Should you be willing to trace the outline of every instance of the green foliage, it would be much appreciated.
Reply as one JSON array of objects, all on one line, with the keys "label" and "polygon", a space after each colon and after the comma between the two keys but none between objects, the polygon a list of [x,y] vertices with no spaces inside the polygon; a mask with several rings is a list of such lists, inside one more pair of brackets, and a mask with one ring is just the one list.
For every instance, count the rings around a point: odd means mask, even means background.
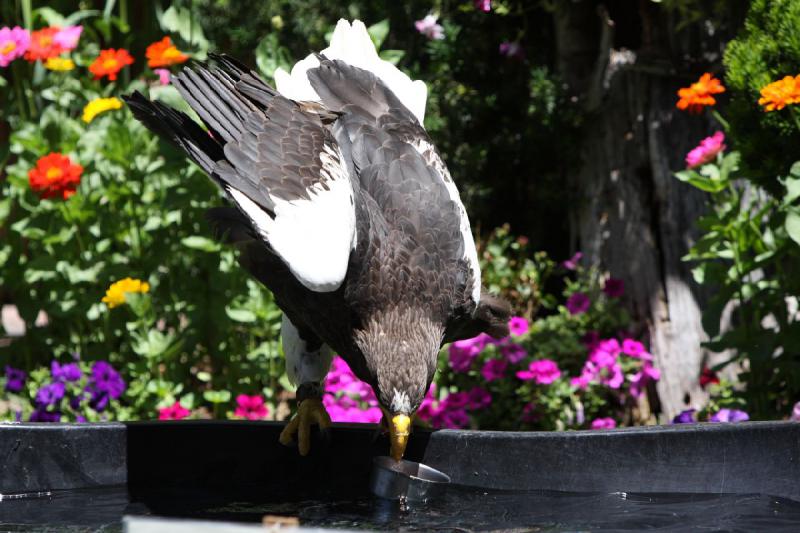
[{"label": "green foliage", "polygon": [[796,158],[796,147],[800,141],[800,136],[793,106],[766,113],[758,103],[761,89],[771,82],[800,73],[800,37],[796,29],[800,26],[800,0],[754,0],[751,5],[743,32],[727,45],[724,57],[726,86],[733,92],[727,112],[731,128],[730,135],[737,140],[737,148],[742,152],[744,167],[752,173],[762,186],[775,193],[780,189],[775,178],[784,174],[789,166]]}]

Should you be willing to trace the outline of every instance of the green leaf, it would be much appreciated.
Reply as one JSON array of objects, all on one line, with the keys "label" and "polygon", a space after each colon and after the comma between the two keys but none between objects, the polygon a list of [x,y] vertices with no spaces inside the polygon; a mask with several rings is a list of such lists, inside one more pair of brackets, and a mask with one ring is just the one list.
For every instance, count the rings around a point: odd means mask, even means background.
[{"label": "green leaf", "polygon": [[401,61],[405,55],[405,50],[399,50],[391,49],[389,50],[384,50],[379,53],[380,58],[393,64],[393,65],[397,65]]},{"label": "green leaf", "polygon": [[795,243],[800,244],[800,209],[796,208],[792,208],[787,213],[785,224],[785,229],[790,237]]},{"label": "green leaf", "polygon": [[787,190],[787,191],[782,201],[786,204],[790,204],[800,196],[800,178],[788,177],[785,180],[784,184]]},{"label": "green leaf", "polygon": [[384,19],[366,28],[367,31],[376,49],[379,50],[389,31],[389,19]]},{"label": "green leaf", "polygon": [[207,252],[217,252],[221,248],[219,244],[208,238],[200,236],[190,236],[181,240],[181,243],[186,247]]},{"label": "green leaf", "polygon": [[185,7],[177,7],[173,4],[162,14],[159,21],[162,29],[168,32],[176,33],[187,43],[195,47],[201,52],[200,56],[204,56],[204,52],[208,49],[209,43],[205,36],[198,19],[193,11]]},{"label": "green leaf", "polygon": [[228,317],[232,320],[238,322],[247,323],[251,323],[256,321],[256,315],[252,311],[245,309],[233,309],[229,307],[226,307],[225,310]]},{"label": "green leaf", "polygon": [[203,398],[207,401],[214,403],[224,403],[229,401],[231,397],[231,393],[226,390],[218,391],[212,390],[208,390],[203,393]]}]

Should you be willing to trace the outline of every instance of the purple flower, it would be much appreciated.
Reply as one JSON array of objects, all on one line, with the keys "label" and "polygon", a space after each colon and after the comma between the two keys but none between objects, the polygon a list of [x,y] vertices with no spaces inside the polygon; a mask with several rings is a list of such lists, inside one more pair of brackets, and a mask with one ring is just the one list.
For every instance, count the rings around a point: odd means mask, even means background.
[{"label": "purple flower", "polygon": [[605,282],[603,289],[603,292],[609,297],[613,298],[617,298],[621,297],[624,293],[624,281],[620,279],[612,278],[608,278]]},{"label": "purple flower", "polygon": [[749,415],[742,410],[722,408],[709,419],[710,422],[741,422],[749,420]]},{"label": "purple flower", "polygon": [[126,389],[126,384],[118,372],[107,361],[96,361],[92,366],[92,375],[90,379],[95,390],[106,392],[112,399],[118,399]]},{"label": "purple flower", "polygon": [[612,418],[606,417],[604,418],[599,418],[592,421],[591,425],[591,429],[595,430],[600,429],[611,429],[616,427],[616,421]]},{"label": "purple flower", "polygon": [[505,371],[508,365],[508,361],[500,359],[492,359],[485,362],[481,370],[481,374],[487,382],[490,382],[505,377]]},{"label": "purple flower", "polygon": [[531,362],[527,371],[520,371],[516,373],[517,377],[524,381],[534,380],[538,384],[550,384],[561,376],[561,372],[554,360],[546,359]]},{"label": "purple flower", "polygon": [[440,412],[438,418],[434,423],[438,428],[459,429],[466,428],[469,424],[469,419],[466,410],[462,409],[457,409]]},{"label": "purple flower", "polygon": [[486,390],[480,387],[475,387],[469,391],[467,395],[468,399],[467,408],[471,410],[476,410],[485,408],[491,405],[492,399],[491,394]]},{"label": "purple flower", "polygon": [[10,392],[20,392],[24,385],[27,375],[24,371],[12,367],[6,364],[5,368],[6,382],[5,389]]},{"label": "purple flower", "polygon": [[581,292],[576,292],[569,297],[566,303],[566,307],[571,315],[577,315],[586,312],[590,306],[590,300],[588,296]]},{"label": "purple flower", "polygon": [[444,31],[441,25],[437,24],[437,17],[432,14],[428,14],[423,19],[415,21],[415,26],[418,32],[424,35],[429,39],[436,40],[440,40],[444,39]]},{"label": "purple flower", "polygon": [[514,364],[518,363],[528,355],[525,349],[520,345],[513,343],[505,345],[501,345],[500,350],[501,354],[508,359],[508,361]]},{"label": "purple flower", "polygon": [[583,256],[582,252],[576,252],[571,258],[562,262],[562,267],[568,270],[575,271],[579,266],[579,262]]},{"label": "purple flower", "polygon": [[487,13],[491,11],[491,0],[474,0],[474,5],[477,10]]},{"label": "purple flower", "polygon": [[[519,42],[503,41],[499,46],[499,53],[504,56],[513,59],[522,59],[524,56],[524,50]],[[572,268],[568,270],[575,270]]]},{"label": "purple flower", "polygon": [[448,395],[442,402],[442,407],[445,409],[458,409],[465,408],[469,403],[469,398],[467,392],[456,392]]},{"label": "purple flower", "polygon": [[695,422],[694,415],[696,411],[695,409],[689,409],[683,411],[672,419],[672,424],[678,424],[693,423]]},{"label": "purple flower", "polygon": [[468,371],[474,360],[491,340],[489,336],[485,334],[469,339],[461,340],[452,343],[449,348],[449,360],[451,368],[456,372],[464,372]]},{"label": "purple flower", "polygon": [[65,385],[61,382],[55,382],[38,389],[36,396],[36,402],[38,405],[43,407],[57,404],[64,396],[65,390]]},{"label": "purple flower", "polygon": [[800,421],[800,401],[799,401],[794,405],[792,413],[790,417],[790,420],[796,421]]},{"label": "purple flower", "polygon": [[80,380],[82,376],[82,371],[77,363],[68,363],[61,366],[55,359],[51,364],[51,374],[54,380],[64,382],[64,381],[73,382]]},{"label": "purple flower", "polygon": [[511,334],[517,336],[521,336],[527,333],[529,329],[529,323],[527,319],[523,317],[518,316],[514,316],[509,320],[508,325]]},{"label": "purple flower", "polygon": [[32,422],[60,422],[61,417],[61,413],[59,411],[51,412],[47,411],[44,407],[39,407],[31,413],[29,420]]}]

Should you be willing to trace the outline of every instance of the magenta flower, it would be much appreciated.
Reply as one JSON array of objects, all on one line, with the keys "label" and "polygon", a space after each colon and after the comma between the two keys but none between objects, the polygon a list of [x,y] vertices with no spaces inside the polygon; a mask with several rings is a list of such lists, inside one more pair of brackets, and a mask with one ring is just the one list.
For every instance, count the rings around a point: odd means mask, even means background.
[{"label": "magenta flower", "polygon": [[614,298],[618,298],[624,295],[624,281],[620,279],[614,278],[608,278],[605,282],[603,289],[603,292],[609,297]]},{"label": "magenta flower", "polygon": [[660,371],[646,361],[640,371],[630,377],[629,380],[631,384],[630,391],[633,396],[638,398],[643,395],[646,385],[651,381],[656,381],[660,379]]},{"label": "magenta flower", "polygon": [[568,270],[575,271],[579,266],[579,262],[583,256],[582,252],[576,252],[571,258],[562,262],[562,267]]},{"label": "magenta flower", "polygon": [[551,383],[561,376],[561,372],[554,360],[544,359],[531,362],[527,371],[518,371],[516,374],[518,378],[524,381],[534,380],[538,384],[546,385]]},{"label": "magenta flower", "polygon": [[687,169],[694,168],[714,160],[720,152],[726,149],[726,146],[723,144],[725,139],[723,131],[717,131],[712,136],[704,138],[699,145],[690,151],[686,156]]},{"label": "magenta flower", "polygon": [[577,315],[586,312],[589,308],[591,303],[589,297],[585,294],[581,292],[576,292],[569,296],[565,306],[571,315]]},{"label": "magenta flower", "polygon": [[481,370],[481,373],[485,380],[488,382],[504,378],[506,369],[508,365],[508,361],[500,359],[490,359],[484,364]]},{"label": "magenta flower", "polygon": [[79,380],[82,376],[82,371],[77,363],[69,363],[62,365],[55,360],[51,362],[51,374],[55,382],[56,381],[61,381],[74,382]]},{"label": "magenta flower", "polygon": [[337,355],[332,362],[331,369],[326,377],[324,384],[324,390],[327,394],[323,397],[323,402],[333,422],[370,423],[379,423],[382,416],[377,400],[371,387],[357,378],[343,359]]},{"label": "magenta flower", "polygon": [[24,385],[27,375],[24,371],[12,367],[6,364],[5,369],[6,381],[5,388],[7,392],[20,392]]},{"label": "magenta flower", "polygon": [[465,372],[469,370],[474,360],[480,353],[488,343],[493,340],[487,334],[482,334],[474,338],[457,341],[452,343],[449,348],[449,360],[451,368],[456,372]]},{"label": "magenta flower", "polygon": [[710,422],[740,422],[747,421],[750,419],[748,414],[742,410],[722,408],[709,419]]},{"label": "magenta flower", "polygon": [[183,407],[179,401],[176,401],[173,405],[159,409],[159,420],[180,420],[185,418],[192,414],[190,410]]},{"label": "magenta flower", "polygon": [[90,406],[97,411],[102,411],[107,405],[110,399],[118,399],[126,389],[125,382],[117,371],[107,361],[97,361],[93,363],[87,389],[91,394]]},{"label": "magenta flower", "polygon": [[499,46],[499,53],[504,56],[513,59],[522,59],[524,56],[524,50],[519,42],[503,41]]},{"label": "magenta flower", "polygon": [[474,0],[474,5],[477,10],[487,13],[491,11],[491,0]]},{"label": "magenta flower", "polygon": [[237,407],[235,410],[234,416],[250,420],[258,420],[266,418],[269,413],[267,406],[265,405],[263,397],[256,395],[249,396],[244,394],[241,394],[236,397]]},{"label": "magenta flower", "polygon": [[469,426],[469,418],[465,409],[460,409],[444,410],[439,412],[433,419],[433,425],[438,428],[457,429],[462,429]]},{"label": "magenta flower", "polygon": [[571,386],[582,389],[586,389],[592,380],[592,376],[584,372],[578,377],[571,378],[570,382]]},{"label": "magenta flower", "polygon": [[694,409],[689,409],[683,411],[679,414],[674,417],[671,424],[676,424],[695,423],[694,415],[696,410]]},{"label": "magenta flower", "polygon": [[70,51],[76,48],[83,29],[81,25],[75,26],[68,26],[60,29],[53,37],[53,42],[62,48],[66,51]]},{"label": "magenta flower", "polygon": [[591,429],[595,430],[600,429],[611,429],[617,427],[616,421],[612,418],[606,417],[604,418],[599,418],[592,421],[591,425]]},{"label": "magenta flower", "polygon": [[512,335],[519,336],[525,335],[529,330],[529,323],[527,319],[523,317],[518,316],[514,316],[509,320],[508,325],[510,331]]},{"label": "magenta flower", "polygon": [[418,32],[424,35],[429,39],[434,40],[440,40],[444,39],[444,31],[442,26],[437,23],[437,17],[432,14],[428,14],[422,19],[415,22],[415,26]]},{"label": "magenta flower", "polygon": [[794,405],[792,413],[790,417],[790,420],[796,421],[800,421],[800,401],[799,401]]},{"label": "magenta flower", "polygon": [[642,358],[642,355],[647,353],[644,346],[641,342],[635,340],[633,339],[627,338],[623,340],[622,347],[622,352],[631,357],[638,358]]},{"label": "magenta flower", "polygon": [[500,351],[503,356],[510,362],[514,364],[518,363],[528,355],[526,350],[520,345],[513,343],[508,344],[500,345]]},{"label": "magenta flower", "polygon": [[531,403],[527,403],[523,409],[521,417],[521,422],[532,423],[537,422],[540,417],[536,410],[536,406]]},{"label": "magenta flower", "polygon": [[475,387],[467,393],[467,408],[471,410],[477,410],[487,408],[492,402],[492,398],[490,393],[482,387]]},{"label": "magenta flower", "polygon": [[0,29],[0,67],[7,67],[13,60],[22,56],[27,50],[30,44],[30,33],[26,30],[16,26],[14,28],[4,27]]},{"label": "magenta flower", "polygon": [[170,85],[170,73],[169,69],[159,68],[154,69],[154,73],[158,75],[159,79],[159,83],[162,85]]}]

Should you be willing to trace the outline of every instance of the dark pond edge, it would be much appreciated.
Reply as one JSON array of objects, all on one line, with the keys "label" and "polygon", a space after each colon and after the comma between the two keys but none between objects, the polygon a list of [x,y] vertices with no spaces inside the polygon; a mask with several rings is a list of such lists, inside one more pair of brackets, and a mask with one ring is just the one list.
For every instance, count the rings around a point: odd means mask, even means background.
[{"label": "dark pond edge", "polygon": [[[454,483],[486,489],[672,493],[761,493],[800,501],[800,422],[747,422],[626,428],[613,430],[560,432],[414,431],[406,457],[425,463],[450,475]],[[50,424],[20,423],[0,424],[0,494],[122,485],[134,492],[151,488],[188,490],[229,489],[256,485],[303,495],[310,487],[360,492],[366,489],[372,456],[387,453],[386,437],[376,438],[375,426],[336,424],[326,445],[317,435],[310,457],[302,458],[277,442],[282,423],[234,421],[180,421],[89,424]]]}]

